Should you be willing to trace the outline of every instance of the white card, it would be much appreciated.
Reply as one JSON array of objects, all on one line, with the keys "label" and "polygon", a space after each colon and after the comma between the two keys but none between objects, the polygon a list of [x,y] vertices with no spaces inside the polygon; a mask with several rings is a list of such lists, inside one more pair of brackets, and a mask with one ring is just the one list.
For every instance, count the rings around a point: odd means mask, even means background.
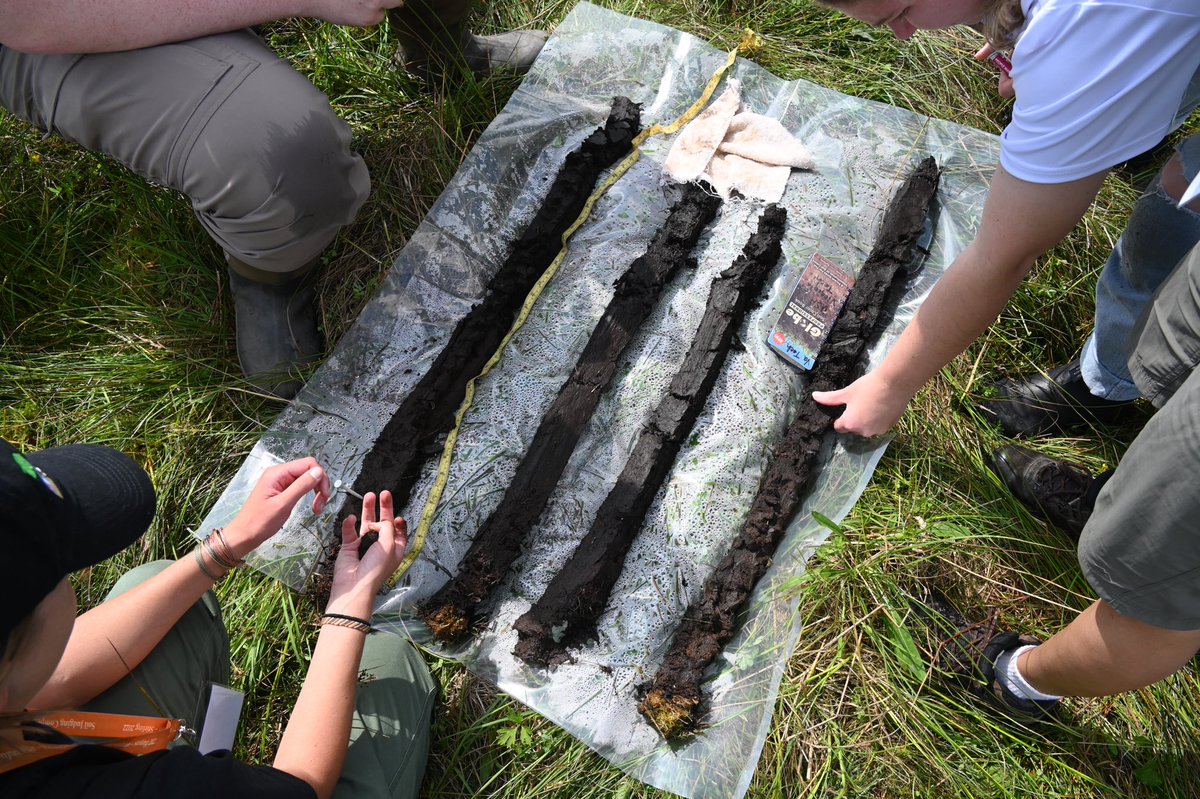
[{"label": "white card", "polygon": [[213,751],[232,749],[245,694],[213,682],[198,747],[200,754],[207,754]]}]

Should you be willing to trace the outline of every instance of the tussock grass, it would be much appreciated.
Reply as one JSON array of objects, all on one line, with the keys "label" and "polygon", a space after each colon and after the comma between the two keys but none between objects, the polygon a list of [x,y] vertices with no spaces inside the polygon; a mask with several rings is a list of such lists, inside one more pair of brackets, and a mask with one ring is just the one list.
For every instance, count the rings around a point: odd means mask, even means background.
[{"label": "tussock grass", "polygon": [[[1004,443],[971,409],[987,378],[1063,362],[1073,355],[1090,326],[1094,279],[1153,165],[1136,165],[1113,173],[1091,213],[1067,241],[1043,258],[991,330],[916,398],[864,497],[797,584],[805,628],[782,687],[774,722],[750,797],[1188,797],[1197,795],[1200,686],[1191,667],[1159,686],[1117,698],[1068,702],[1069,723],[1032,729],[1008,724],[944,685],[922,655],[907,599],[923,585],[934,585],[968,609],[994,612],[1005,626],[1048,636],[1092,600],[1069,544],[1016,503],[987,468],[987,453]],[[187,528],[201,519],[280,405],[248,388],[237,374],[231,309],[218,256],[180,195],[147,185],[110,161],[0,115],[0,435],[28,449],[91,440],[128,450],[149,469],[160,494],[159,514],[140,548],[77,577],[82,603],[95,604],[121,571],[141,561],[178,555],[190,547]],[[373,197],[326,254],[319,286],[325,335],[333,342],[345,331],[474,142],[516,87],[515,79],[498,78],[430,91],[391,71],[388,27],[356,31],[304,20],[265,26],[266,40],[324,91],[349,123],[373,176]],[[728,49],[749,25],[766,39],[757,62],[776,73],[999,133],[1009,113],[987,69],[969,59],[978,42],[969,30],[920,34],[908,44],[800,0],[637,0],[605,0],[608,7],[684,29]],[[573,739],[450,661],[432,666],[443,689],[425,787],[427,796],[636,797],[663,795],[622,775]],[[218,589],[233,644],[234,681],[248,695],[238,753],[254,762],[269,762],[311,654],[313,607],[269,579],[244,571]],[[558,0],[481,1],[475,27],[488,33],[532,24],[551,28],[572,6]],[[1115,463],[1137,428],[1037,443],[1043,451],[1099,469]]]}]

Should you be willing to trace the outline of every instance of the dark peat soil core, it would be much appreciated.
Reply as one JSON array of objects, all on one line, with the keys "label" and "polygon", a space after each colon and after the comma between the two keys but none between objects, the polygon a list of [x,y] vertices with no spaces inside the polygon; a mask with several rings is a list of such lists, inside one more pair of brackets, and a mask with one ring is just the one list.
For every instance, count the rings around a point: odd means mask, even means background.
[{"label": "dark peat soil core", "polygon": [[712,282],[704,315],[683,363],[640,436],[614,487],[602,504],[588,532],[540,598],[514,625],[520,635],[514,654],[532,665],[557,665],[567,660],[567,648],[594,636],[596,621],[605,608],[633,541],[640,530],[647,511],[670,470],[720,374],[744,316],[761,293],[767,275],[779,260],[787,213],[773,204],[762,213],[756,232],[748,240],[740,256]]},{"label": "dark peat soil core", "polygon": [[[837,414],[807,398],[774,451],[744,525],[729,550],[704,585],[700,598],[689,606],[657,673],[638,707],[664,737],[671,738],[695,725],[704,672],[734,635],[740,610],[770,565],[776,549],[788,525],[805,500],[815,480],[824,440]],[[843,388],[857,376],[869,344],[877,336],[884,311],[912,261],[936,192],[941,171],[932,156],[922,161],[893,197],[871,252],[844,307],[819,354],[807,391]]]},{"label": "dark peat soil core", "polygon": [[[426,460],[438,453],[464,397],[467,382],[480,372],[511,326],[531,288],[561,250],[563,233],[576,220],[602,172],[630,152],[632,140],[640,130],[640,106],[624,97],[616,97],[608,119],[568,155],[541,206],[489,283],[484,298],[459,321],[442,352],[399,406],[368,453],[353,488],[359,495],[385,488],[391,491],[396,510],[403,508]],[[351,512],[348,502],[342,518]]]},{"label": "dark peat soil core", "polygon": [[615,374],[624,350],[657,303],[664,286],[683,265],[694,265],[689,254],[720,206],[720,200],[707,185],[687,184],[643,256],[637,257],[615,284],[612,299],[592,333],[574,369],[545,414],[500,504],[480,527],[455,576],[420,609],[420,614],[436,638],[446,641],[458,639],[469,631],[479,604],[486,599],[520,554],[525,538],[541,514],[602,395]]}]

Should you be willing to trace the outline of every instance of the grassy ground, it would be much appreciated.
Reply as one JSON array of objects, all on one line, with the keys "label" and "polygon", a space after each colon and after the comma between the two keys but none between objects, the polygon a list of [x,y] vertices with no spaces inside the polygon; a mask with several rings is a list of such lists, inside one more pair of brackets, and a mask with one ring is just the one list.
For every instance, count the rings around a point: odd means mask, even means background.
[{"label": "grassy ground", "polygon": [[[905,593],[917,578],[933,582],[969,608],[993,608],[1010,628],[1050,634],[1091,601],[1068,544],[1018,506],[985,467],[985,453],[1003,442],[973,418],[969,397],[988,376],[1066,361],[1088,330],[1094,277],[1148,173],[1124,169],[1110,178],[1095,209],[1069,240],[1043,259],[991,331],[917,397],[864,497],[799,585],[806,628],[784,684],[751,797],[1195,796],[1200,687],[1191,668],[1155,688],[1111,699],[1067,702],[1069,724],[1034,730],[1006,725],[928,675],[905,632]],[[146,185],[114,163],[0,115],[0,433],[28,450],[75,441],[103,442],[130,452],[149,470],[160,493],[159,513],[141,549],[78,577],[82,602],[98,602],[119,572],[142,560],[177,555],[189,549],[188,526],[198,523],[280,404],[253,392],[237,375],[231,308],[217,253],[178,194]],[[325,335],[336,342],[478,136],[516,86],[511,77],[472,84],[432,96],[390,72],[387,26],[367,31],[288,21],[265,30],[274,47],[323,89],[351,125],[374,178],[374,194],[356,223],[344,231],[328,253],[321,294]],[[1007,112],[988,71],[968,59],[977,42],[969,32],[924,33],[908,44],[797,0],[700,2],[693,0],[607,0],[608,7],[685,29],[728,49],[747,24],[767,37],[759,63],[785,78],[804,78],[835,89],[998,132]],[[659,793],[624,777],[577,742],[448,661],[432,665],[445,691],[434,721],[434,743],[424,790],[430,796],[651,796]],[[249,694],[238,754],[268,763],[311,652],[313,607],[271,581],[246,571],[219,588],[233,640],[236,684]],[[554,26],[571,5],[553,0],[498,0],[480,4],[476,28],[488,32],[526,25]],[[1098,468],[1115,463],[1134,429],[1040,443],[1040,448]]]}]

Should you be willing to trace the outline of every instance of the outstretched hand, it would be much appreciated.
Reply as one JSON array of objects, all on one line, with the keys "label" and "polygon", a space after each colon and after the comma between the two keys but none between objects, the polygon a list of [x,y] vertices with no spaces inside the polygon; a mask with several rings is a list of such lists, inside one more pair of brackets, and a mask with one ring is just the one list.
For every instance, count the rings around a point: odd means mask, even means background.
[{"label": "outstretched hand", "polygon": [[240,559],[278,532],[298,502],[309,492],[316,492],[311,507],[314,514],[320,513],[328,500],[331,489],[328,477],[316,458],[309,457],[270,467],[264,471],[234,520],[224,527],[224,535],[233,550],[233,554]]},{"label": "outstretched hand", "polygon": [[845,405],[844,411],[834,423],[834,430],[840,433],[849,433],[865,437],[870,437],[884,434],[898,422],[911,397],[904,395],[877,378],[875,372],[870,372],[844,388],[832,391],[813,391],[811,397],[820,405],[831,406]]},{"label": "outstretched hand", "polygon": [[[327,611],[364,617],[370,614],[374,597],[398,567],[408,544],[407,526],[405,520],[394,516],[393,499],[390,492],[384,491],[377,496],[371,491],[363,496],[361,525],[353,514],[346,518],[342,525],[341,546],[334,565],[334,571]],[[359,545],[362,537],[371,533],[379,537],[360,556]]]}]

